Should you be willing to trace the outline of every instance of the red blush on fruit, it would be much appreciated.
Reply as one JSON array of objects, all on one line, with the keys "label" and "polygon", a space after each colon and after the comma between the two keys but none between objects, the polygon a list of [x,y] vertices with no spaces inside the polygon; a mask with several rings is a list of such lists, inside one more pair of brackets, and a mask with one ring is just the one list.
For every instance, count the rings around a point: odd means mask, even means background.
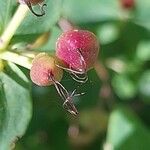
[{"label": "red blush on fruit", "polygon": [[58,39],[56,45],[56,56],[69,68],[76,71],[81,72],[85,72],[91,68],[92,68],[98,55],[99,49],[99,43],[96,37],[93,33],[86,30],[70,30],[72,31],[64,32]]}]

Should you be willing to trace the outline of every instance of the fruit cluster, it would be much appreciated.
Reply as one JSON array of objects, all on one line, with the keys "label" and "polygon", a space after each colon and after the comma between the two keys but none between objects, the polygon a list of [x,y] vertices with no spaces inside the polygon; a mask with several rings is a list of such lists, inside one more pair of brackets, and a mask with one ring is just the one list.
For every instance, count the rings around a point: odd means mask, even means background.
[{"label": "fruit cluster", "polygon": [[98,55],[99,49],[99,43],[96,37],[92,32],[85,30],[70,30],[61,34],[56,43],[56,55],[54,56],[45,53],[41,53],[36,56],[33,61],[30,73],[31,79],[34,83],[40,86],[46,86],[54,84],[58,93],[62,98],[64,102],[63,106],[71,113],[76,115],[78,113],[72,101],[72,97],[80,94],[75,94],[74,90],[71,95],[60,82],[62,78],[63,74],[63,70],[64,70],[70,73],[71,77],[77,81],[83,83],[87,81],[87,71],[93,67]]},{"label": "fruit cluster", "polygon": [[[50,55],[45,53],[41,53],[39,54],[34,58],[30,72],[30,76],[32,81],[39,86],[48,86],[53,84],[55,87],[58,93],[64,101],[63,106],[72,114],[77,115],[78,112],[73,103],[72,100],[73,97],[81,94],[75,94],[76,90],[75,90],[70,94],[67,90],[60,82],[62,78],[63,74],[63,70],[67,71],[75,81],[82,83],[84,83],[88,80],[87,71],[93,67],[98,55],[99,49],[99,43],[96,37],[92,32],[86,30],[82,30],[70,29],[69,30],[65,30],[65,31],[58,39],[56,43],[56,52],[55,56]],[[43,7],[47,4],[40,5],[45,0],[19,0],[20,3],[26,4],[34,15],[39,16],[43,16],[45,13],[43,9]],[[33,11],[32,6],[33,5],[39,5],[41,8],[41,14],[38,14]]]}]

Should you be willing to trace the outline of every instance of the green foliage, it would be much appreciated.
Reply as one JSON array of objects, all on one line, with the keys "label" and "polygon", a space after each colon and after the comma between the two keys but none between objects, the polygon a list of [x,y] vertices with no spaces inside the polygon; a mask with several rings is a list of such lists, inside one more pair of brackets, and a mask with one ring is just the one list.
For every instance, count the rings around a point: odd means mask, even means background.
[{"label": "green foliage", "polygon": [[99,1],[100,0],[93,0],[90,2],[87,0],[81,0],[83,1],[78,0],[74,1],[75,0],[69,0],[71,1],[64,0],[64,4],[63,13],[66,17],[68,17],[74,21],[80,23],[87,23],[103,21],[112,20],[121,19],[122,16],[123,18],[123,11],[120,9],[118,1],[106,0],[108,1],[103,0]]},{"label": "green foliage", "polygon": [[137,51],[136,56],[137,54],[137,59],[140,61],[146,61],[150,60],[150,50],[149,52],[150,46],[150,41],[142,41],[138,44],[137,49]]},{"label": "green foliage", "polygon": [[14,0],[4,0],[6,1],[1,1],[0,10],[1,11],[0,16],[0,34],[2,31],[2,29],[3,31],[9,21],[12,15],[13,8],[15,7],[16,3]]},{"label": "green foliage", "polygon": [[28,80],[19,68],[15,65],[9,62],[8,67],[9,71],[7,71],[4,73],[0,72],[0,149],[6,150],[11,148],[19,138],[23,137],[22,136],[25,132],[28,125],[28,123],[31,118],[32,110],[32,106],[30,90],[31,89],[30,84]]},{"label": "green foliage", "polygon": [[139,90],[143,96],[148,97],[150,97],[150,70],[148,70],[144,72],[141,77],[139,81]]},{"label": "green foliage", "polygon": [[150,28],[150,19],[149,21],[148,17],[150,14],[149,9],[150,1],[149,0],[139,1],[141,0],[136,0],[136,10],[134,20],[134,22],[139,24],[143,26],[149,30]]},{"label": "green foliage", "polygon": [[128,78],[127,76],[123,75],[116,75],[112,80],[112,85],[116,93],[120,98],[125,99],[126,99],[126,100],[134,97],[136,93],[136,86],[133,82],[133,81]]},{"label": "green foliage", "polygon": [[113,148],[117,150],[124,150],[129,149],[127,150],[137,149],[141,150],[142,149],[146,150],[150,145],[149,141],[150,139],[150,131],[146,128],[144,126],[134,113],[125,108],[120,107],[119,109],[115,109],[112,113],[109,120],[109,123],[107,137],[107,143],[112,145]]},{"label": "green foliage", "polygon": [[40,34],[44,32],[49,31],[51,27],[55,25],[58,20],[58,19],[60,16],[62,0],[56,0],[54,1],[50,0],[46,2],[47,6],[46,8],[45,6],[45,11],[49,11],[48,12],[47,14],[40,18],[35,17],[31,12],[27,17],[26,17],[22,23],[22,24],[18,29],[16,33],[17,34],[21,35],[34,34]]}]

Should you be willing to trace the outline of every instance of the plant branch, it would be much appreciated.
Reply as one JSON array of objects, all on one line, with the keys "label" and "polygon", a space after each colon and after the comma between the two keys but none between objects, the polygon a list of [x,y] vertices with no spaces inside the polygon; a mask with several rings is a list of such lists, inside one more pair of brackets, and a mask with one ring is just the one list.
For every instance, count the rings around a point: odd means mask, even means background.
[{"label": "plant branch", "polygon": [[3,34],[1,35],[0,40],[0,51],[5,49],[9,43],[11,39],[15,33],[17,29],[25,17],[29,9],[28,8],[26,5],[20,4],[13,17],[6,28]]},{"label": "plant branch", "polygon": [[0,59],[12,62],[19,65],[24,67],[28,69],[30,69],[32,65],[32,60],[33,58],[32,57],[28,57],[24,55],[18,54],[13,52],[7,51],[5,51],[0,54]]},{"label": "plant branch", "polygon": [[65,18],[60,18],[57,24],[58,24],[58,25],[63,32],[64,32],[75,29],[75,27],[70,21]]},{"label": "plant branch", "polygon": [[102,80],[104,82],[108,82],[109,78],[109,74],[107,70],[102,63],[98,60],[97,59],[94,65],[94,68],[97,74],[101,81]]}]

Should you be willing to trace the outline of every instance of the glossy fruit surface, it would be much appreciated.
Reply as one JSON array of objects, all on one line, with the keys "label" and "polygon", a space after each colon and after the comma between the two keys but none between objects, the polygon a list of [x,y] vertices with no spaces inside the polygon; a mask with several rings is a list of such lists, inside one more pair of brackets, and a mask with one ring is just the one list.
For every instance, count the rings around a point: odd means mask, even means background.
[{"label": "glossy fruit surface", "polygon": [[34,58],[30,72],[30,76],[32,81],[36,84],[40,86],[47,86],[53,84],[54,84],[52,80],[51,79],[52,76],[54,80],[59,81],[61,80],[63,72],[62,69],[58,68],[55,64],[55,59],[54,57],[49,55],[45,53],[41,53],[39,54]]},{"label": "glossy fruit surface", "polygon": [[96,37],[92,32],[85,30],[73,30],[69,31],[62,33],[58,39],[56,45],[56,56],[69,68],[76,71],[83,72],[88,70],[93,67],[94,63],[97,58],[99,50],[99,43]]}]

